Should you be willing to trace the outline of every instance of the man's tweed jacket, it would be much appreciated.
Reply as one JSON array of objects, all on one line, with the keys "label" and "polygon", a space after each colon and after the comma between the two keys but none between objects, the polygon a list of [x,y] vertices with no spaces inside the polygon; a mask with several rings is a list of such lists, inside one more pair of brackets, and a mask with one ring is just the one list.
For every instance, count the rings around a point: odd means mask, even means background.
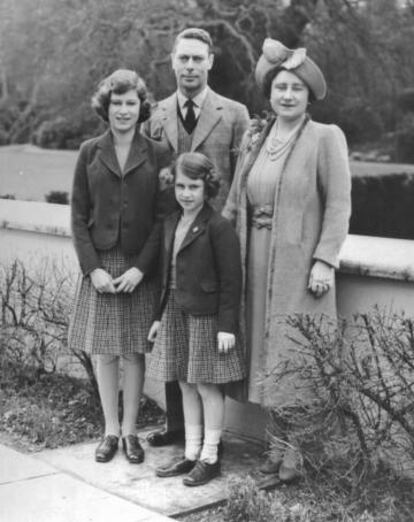
[{"label": "man's tweed jacket", "polygon": [[[219,95],[209,88],[207,95],[202,106],[198,122],[193,135],[191,150],[203,153],[215,164],[222,184],[219,194],[212,204],[217,209],[221,209],[226,199],[233,176],[237,157],[242,137],[249,124],[249,117],[247,109],[244,105]],[[158,103],[150,120],[144,124],[143,129],[144,134],[153,139],[167,144],[175,156],[182,152],[178,150],[178,125],[177,96],[176,93]]]}]

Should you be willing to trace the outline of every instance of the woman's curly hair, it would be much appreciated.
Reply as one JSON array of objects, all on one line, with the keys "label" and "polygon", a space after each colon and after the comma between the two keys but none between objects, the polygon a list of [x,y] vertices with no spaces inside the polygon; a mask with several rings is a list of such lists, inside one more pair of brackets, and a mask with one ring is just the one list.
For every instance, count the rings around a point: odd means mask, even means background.
[{"label": "woman's curly hair", "polygon": [[151,111],[151,105],[147,98],[148,92],[145,84],[141,77],[133,70],[123,69],[118,69],[100,82],[96,91],[92,98],[91,103],[92,107],[101,118],[108,123],[108,111],[112,93],[119,94],[123,94],[131,90],[135,90],[141,103],[138,123],[142,123],[150,117]]},{"label": "woman's curly hair", "polygon": [[212,199],[218,194],[220,186],[220,181],[217,174],[215,166],[204,154],[196,152],[187,152],[180,155],[172,166],[172,174],[174,181],[178,170],[186,176],[192,179],[200,179],[204,182],[207,199]]}]

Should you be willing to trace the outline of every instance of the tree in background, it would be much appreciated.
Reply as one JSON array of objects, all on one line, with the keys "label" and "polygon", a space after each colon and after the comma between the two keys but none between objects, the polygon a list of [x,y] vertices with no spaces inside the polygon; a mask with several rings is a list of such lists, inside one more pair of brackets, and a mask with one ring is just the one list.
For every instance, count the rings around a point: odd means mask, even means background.
[{"label": "tree in background", "polygon": [[326,103],[315,109],[315,117],[320,120],[340,123],[352,143],[376,139],[384,132],[394,131],[396,126],[396,97],[400,90],[413,84],[414,60],[412,53],[414,8],[411,1],[387,0],[194,0],[37,0],[0,0],[0,144],[33,141],[43,146],[59,148],[76,148],[82,140],[99,132],[101,125],[89,107],[89,100],[99,80],[119,67],[134,68],[143,76],[156,99],[163,98],[176,88],[169,55],[175,35],[183,28],[194,24],[211,31],[215,44],[215,64],[210,77],[212,87],[222,94],[246,103],[252,113],[260,113],[268,106],[255,87],[252,73],[265,36],[275,37],[291,48],[304,44],[325,71],[330,89]]}]

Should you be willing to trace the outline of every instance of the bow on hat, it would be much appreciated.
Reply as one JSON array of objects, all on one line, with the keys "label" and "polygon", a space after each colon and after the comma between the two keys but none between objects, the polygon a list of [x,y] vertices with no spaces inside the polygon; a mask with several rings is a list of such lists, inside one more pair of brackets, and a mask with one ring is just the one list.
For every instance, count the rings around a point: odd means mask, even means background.
[{"label": "bow on hat", "polygon": [[256,66],[255,76],[257,84],[267,96],[268,94],[268,73],[279,68],[291,71],[299,77],[309,88],[316,99],[323,99],[326,94],[326,83],[322,72],[315,62],[307,56],[306,48],[300,48],[292,50],[286,47],[280,42],[267,37],[263,44],[262,53]]},{"label": "bow on hat", "polygon": [[284,46],[281,42],[268,38],[266,38],[264,42],[262,50],[264,56],[272,65],[281,67],[288,70],[296,68],[304,62],[306,58],[306,48],[300,48],[292,50]]}]

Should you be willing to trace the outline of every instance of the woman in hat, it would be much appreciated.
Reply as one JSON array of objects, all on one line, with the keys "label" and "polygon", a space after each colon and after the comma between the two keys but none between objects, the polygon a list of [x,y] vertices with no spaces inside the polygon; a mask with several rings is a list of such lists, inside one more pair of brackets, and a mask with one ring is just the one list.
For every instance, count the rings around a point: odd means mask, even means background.
[{"label": "woman in hat", "polygon": [[[68,343],[72,350],[84,351],[96,357],[96,374],[105,422],[105,435],[94,453],[97,462],[109,462],[118,448],[118,438],[121,433],[123,450],[130,463],[138,464],[144,460],[144,453],[136,434],[136,423],[145,370],[145,353],[150,350],[147,334],[152,323],[157,291],[157,286],[152,276],[158,255],[158,232],[155,218],[160,202],[158,172],[169,159],[160,145],[142,136],[138,125],[150,116],[150,107],[144,82],[135,71],[119,69],[101,81],[92,100],[92,106],[109,127],[105,134],[82,143],[74,175],[71,203],[72,234],[82,273],[77,288],[69,330]],[[120,426],[118,415],[119,360],[123,361],[123,418]]]},{"label": "woman in hat", "polygon": [[[322,100],[326,94],[326,84],[321,70],[306,54],[306,49],[289,50],[279,42],[269,38],[264,41],[262,54],[257,64],[255,74],[257,85],[270,101],[272,113],[266,122],[254,122],[244,139],[239,156],[237,169],[223,214],[234,223],[239,234],[245,277],[245,294],[246,343],[248,352],[250,375],[248,387],[248,400],[266,407],[296,407],[300,400],[295,383],[283,381],[276,386],[267,379],[257,379],[287,361],[295,352],[286,317],[297,313],[336,316],[334,271],[338,266],[338,254],[347,233],[350,214],[350,175],[346,140],[341,130],[335,125],[322,124],[312,121],[307,113],[308,105],[316,100]],[[281,481],[289,482],[299,476],[299,456],[287,439],[279,452],[274,452],[272,460],[267,461],[261,471],[278,474]]]}]

